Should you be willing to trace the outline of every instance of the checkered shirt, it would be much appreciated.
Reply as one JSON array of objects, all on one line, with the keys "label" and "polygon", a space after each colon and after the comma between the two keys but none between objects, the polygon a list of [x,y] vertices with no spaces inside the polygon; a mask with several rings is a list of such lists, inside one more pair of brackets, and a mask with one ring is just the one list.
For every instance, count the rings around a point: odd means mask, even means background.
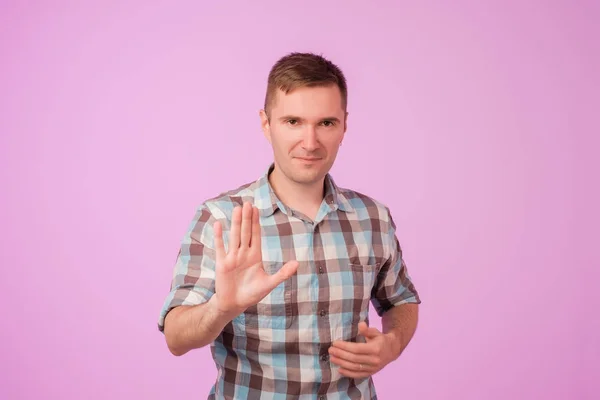
[{"label": "checkered shirt", "polygon": [[158,322],[159,330],[163,332],[165,316],[172,308],[182,305],[195,305],[207,302],[215,290],[215,259],[213,225],[217,220],[222,222],[226,250],[232,212],[235,206],[249,200],[259,209],[262,238],[262,257],[266,272],[274,273],[288,261],[297,260],[299,264],[297,273],[277,287],[256,305],[251,307],[231,321],[211,345],[211,352],[217,368],[217,380],[208,394],[210,399],[378,399],[372,378],[355,379],[343,377],[336,366],[329,361],[328,350],[334,340],[365,341],[358,334],[358,323],[365,320],[368,324],[370,302],[379,316],[394,306],[407,303],[420,303],[420,298],[408,274],[396,233],[396,227],[387,206],[358,192],[338,187],[328,173],[325,182],[325,196],[314,221],[284,204],[277,198],[267,178],[274,167],[272,163],[260,179],[206,201],[199,206],[181,245],[174,271],[170,292],[166,298]]}]

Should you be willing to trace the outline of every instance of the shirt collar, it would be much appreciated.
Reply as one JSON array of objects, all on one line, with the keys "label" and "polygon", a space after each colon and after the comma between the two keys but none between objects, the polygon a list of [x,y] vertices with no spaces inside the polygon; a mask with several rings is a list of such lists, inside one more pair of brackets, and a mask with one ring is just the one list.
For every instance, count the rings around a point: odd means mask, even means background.
[{"label": "shirt collar", "polygon": [[[257,182],[254,192],[254,199],[255,205],[259,210],[261,217],[267,217],[273,214],[278,208],[285,212],[286,207],[276,195],[270,183],[268,178],[274,167],[274,163],[271,163],[264,173]],[[325,176],[325,194],[323,199],[332,210],[340,209],[345,212],[353,212],[353,207],[344,195],[343,191],[336,185],[330,173]]]}]

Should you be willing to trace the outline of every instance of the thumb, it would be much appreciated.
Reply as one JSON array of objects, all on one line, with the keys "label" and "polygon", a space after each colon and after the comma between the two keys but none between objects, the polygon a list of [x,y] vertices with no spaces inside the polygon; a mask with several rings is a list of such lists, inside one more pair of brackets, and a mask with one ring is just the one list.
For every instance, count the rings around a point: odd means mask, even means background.
[{"label": "thumb", "polygon": [[273,288],[277,286],[284,281],[288,279],[295,274],[298,268],[299,264],[297,261],[290,261],[281,267],[281,269],[269,277],[269,280]]},{"label": "thumb", "polygon": [[377,329],[373,327],[368,327],[368,326],[365,321],[361,321],[358,326],[359,332],[359,334],[363,336],[367,339],[371,339],[381,335],[381,332]]}]

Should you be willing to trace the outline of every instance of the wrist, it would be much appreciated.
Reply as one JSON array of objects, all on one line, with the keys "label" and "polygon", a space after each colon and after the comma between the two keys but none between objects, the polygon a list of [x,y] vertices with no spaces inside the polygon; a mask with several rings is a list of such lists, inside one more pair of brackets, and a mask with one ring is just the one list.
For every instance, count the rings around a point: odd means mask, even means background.
[{"label": "wrist", "polygon": [[209,299],[208,303],[211,309],[217,320],[223,321],[225,325],[231,321],[241,313],[235,310],[224,309],[219,302],[218,296],[215,294]]},{"label": "wrist", "polygon": [[394,360],[397,359],[400,355],[402,351],[402,339],[400,334],[394,331],[391,331],[385,334],[385,335],[388,341],[389,347],[391,351],[390,352]]}]

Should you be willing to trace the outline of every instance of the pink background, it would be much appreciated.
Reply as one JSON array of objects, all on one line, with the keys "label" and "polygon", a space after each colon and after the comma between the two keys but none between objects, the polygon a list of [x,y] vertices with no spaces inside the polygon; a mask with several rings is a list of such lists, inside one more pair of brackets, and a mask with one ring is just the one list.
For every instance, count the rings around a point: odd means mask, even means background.
[{"label": "pink background", "polygon": [[262,104],[268,70],[279,57],[291,51],[312,51],[325,54],[344,69],[350,85],[348,134],[332,173],[339,184],[367,193],[392,207],[409,268],[423,299],[418,332],[402,358],[374,377],[381,399],[598,399],[599,344],[598,289],[598,165],[593,158],[598,151],[599,55],[598,2],[541,1],[379,2],[249,2],[89,2],[85,5],[68,2],[4,2],[0,9],[0,296],[0,399],[203,399],[216,377],[208,347],[179,358],[171,356],[156,326],[159,309],[167,293],[178,246],[197,205],[208,197],[259,177],[271,161],[270,147],[260,132],[258,112]]}]

